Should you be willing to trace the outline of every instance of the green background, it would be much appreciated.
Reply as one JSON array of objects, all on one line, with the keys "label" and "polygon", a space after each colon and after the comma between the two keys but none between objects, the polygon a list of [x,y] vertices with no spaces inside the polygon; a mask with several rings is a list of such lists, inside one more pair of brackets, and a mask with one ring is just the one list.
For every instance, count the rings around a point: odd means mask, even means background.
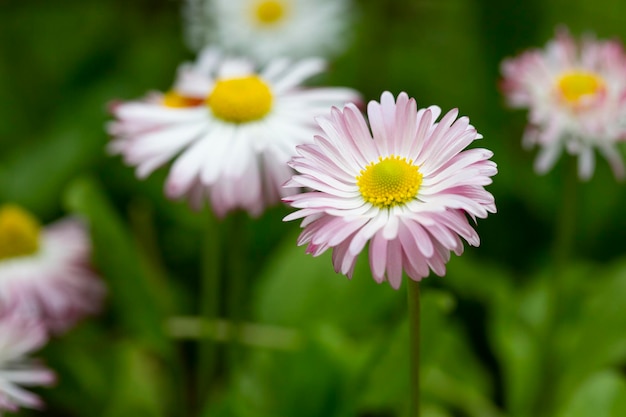
[{"label": "green background", "polygon": [[[105,155],[107,106],[112,100],[137,98],[150,90],[168,90],[179,62],[194,58],[184,45],[179,0],[0,0],[0,202],[16,202],[30,209],[46,223],[70,213],[84,216],[91,225],[95,265],[110,289],[103,314],[54,339],[39,354],[60,376],[56,387],[38,390],[48,405],[45,416],[106,416],[384,417],[406,415],[408,337],[405,286],[398,291],[372,281],[363,255],[352,282],[332,271],[329,253],[315,260],[295,245],[299,225],[280,222],[289,209],[276,206],[256,221],[238,213],[216,223],[207,211],[193,214],[184,203],[166,201],[161,192],[167,169],[160,169],[146,181],[139,181],[119,158]],[[494,151],[499,173],[488,188],[495,196],[499,213],[477,223],[482,245],[450,260],[448,276],[423,280],[423,347],[422,360],[423,408],[425,417],[468,416],[623,417],[626,413],[626,228],[624,184],[616,181],[601,158],[591,181],[582,184],[572,174],[572,159],[565,155],[548,175],[538,176],[531,170],[535,152],[521,149],[526,112],[507,109],[498,88],[500,61],[529,47],[542,47],[561,23],[577,36],[588,31],[602,38],[626,39],[626,3],[607,0],[540,1],[456,0],[394,1],[362,0],[355,3],[353,38],[346,53],[333,60],[330,71],[316,83],[354,87],[368,100],[378,99],[383,91],[406,92],[422,106],[437,104],[445,110],[457,107],[486,138],[479,144]],[[263,335],[254,335],[242,346],[173,338],[167,331],[167,318],[201,314],[231,314],[248,322],[277,326],[295,337],[280,345],[281,337],[267,336],[278,346],[262,346]],[[217,291],[203,294],[201,281],[214,267],[225,278]],[[241,292],[234,310],[229,299]],[[236,276],[245,276],[245,283],[234,284]]]}]

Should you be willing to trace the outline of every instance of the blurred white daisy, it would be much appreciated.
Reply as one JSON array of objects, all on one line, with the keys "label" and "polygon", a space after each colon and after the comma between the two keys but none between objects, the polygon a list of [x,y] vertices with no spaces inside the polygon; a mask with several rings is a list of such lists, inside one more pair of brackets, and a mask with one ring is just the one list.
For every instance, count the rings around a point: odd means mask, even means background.
[{"label": "blurred white daisy", "polygon": [[62,220],[42,229],[34,217],[18,206],[6,205],[0,208],[0,305],[4,308],[10,308],[40,320],[46,324],[50,330],[58,332],[65,330],[81,317],[99,310],[105,290],[103,284],[89,267],[90,242],[82,223],[73,219]]},{"label": "blurred white daisy", "polygon": [[47,341],[47,332],[45,326],[40,322],[31,317],[26,317],[13,311],[0,316],[0,416],[5,411],[15,412],[21,407],[42,409],[43,403],[38,396],[26,390],[21,386],[32,386],[49,385],[55,382],[55,374],[40,363],[27,358],[27,355],[43,346]]},{"label": "blurred white daisy", "polygon": [[109,124],[108,131],[114,138],[109,147],[110,152],[122,154],[127,163],[137,167],[137,176],[143,178],[170,160],[175,159],[166,182],[166,195],[171,198],[188,197],[193,208],[199,208],[208,196],[216,215],[223,216],[230,210],[241,208],[256,216],[261,214],[267,205],[278,203],[285,192],[280,186],[293,175],[287,164],[299,144],[311,142],[318,129],[313,117],[327,112],[329,107],[360,99],[355,91],[345,88],[301,88],[300,83],[325,69],[324,61],[317,59],[307,59],[295,62],[284,59],[274,60],[258,72],[251,61],[238,58],[223,58],[215,49],[203,51],[196,64],[182,64],[173,90],[165,94],[154,93],[144,100],[114,104],[112,111],[117,120]]},{"label": "blurred white daisy", "polygon": [[511,107],[529,108],[529,124],[524,136],[524,144],[530,146],[537,145],[541,148],[535,164],[536,171],[543,174],[551,169],[564,149],[569,153],[578,156],[579,176],[583,179],[591,178],[595,167],[595,148],[607,159],[616,177],[624,178],[624,165],[616,144],[626,138],[626,125],[624,121],[626,106],[626,57],[621,43],[617,41],[600,41],[587,36],[579,42],[572,38],[566,29],[557,31],[557,36],[542,50],[535,49],[527,51],[517,57],[504,60],[502,64],[503,81],[501,85]]},{"label": "blurred white daisy", "polygon": [[264,62],[272,58],[285,56],[299,58],[309,56],[329,56],[342,51],[346,47],[347,28],[354,13],[350,0],[187,0],[185,12],[187,37],[189,45],[196,51],[207,45],[217,45],[227,51],[253,57]]}]

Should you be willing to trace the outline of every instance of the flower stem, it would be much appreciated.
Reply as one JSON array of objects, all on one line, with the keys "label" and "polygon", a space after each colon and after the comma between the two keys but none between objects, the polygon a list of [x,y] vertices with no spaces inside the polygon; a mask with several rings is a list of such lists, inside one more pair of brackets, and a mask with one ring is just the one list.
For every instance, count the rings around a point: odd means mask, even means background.
[{"label": "flower stem", "polygon": [[410,383],[409,398],[410,410],[409,417],[419,417],[420,413],[420,362],[419,358],[420,354],[420,293],[419,282],[408,278],[408,304],[410,343]]},{"label": "flower stem", "polygon": [[546,319],[541,342],[544,346],[543,381],[543,389],[539,392],[537,406],[538,415],[552,416],[554,412],[554,389],[558,376],[559,354],[556,350],[556,342],[558,338],[558,329],[564,303],[564,295],[567,288],[565,280],[566,272],[571,255],[574,241],[576,226],[576,211],[578,204],[578,174],[575,159],[570,157],[566,162],[562,187],[561,206],[558,212],[558,219],[556,223],[554,241],[552,249],[552,269],[551,278],[548,284],[548,291]]},{"label": "flower stem", "polygon": [[248,225],[247,216],[245,212],[235,212],[230,216],[228,226],[229,238],[228,267],[229,270],[226,306],[228,318],[232,324],[230,338],[230,342],[228,348],[228,371],[232,379],[241,363],[242,347],[239,341],[241,336],[241,326],[245,315],[246,301],[246,280],[247,272],[246,265],[248,258]]},{"label": "flower stem", "polygon": [[[214,321],[218,319],[220,308],[220,280],[221,264],[219,224],[213,213],[209,211],[206,217],[203,244],[201,272],[202,270],[199,308],[201,316],[204,320]],[[217,371],[217,362],[218,348],[217,343],[209,338],[199,338],[198,343],[198,350],[197,393],[199,402],[209,398],[209,394],[211,381]]]},{"label": "flower stem", "polygon": [[576,165],[571,157],[566,170],[561,201],[562,206],[559,211],[559,215],[555,232],[555,238],[552,255],[554,263],[555,283],[559,284],[561,278],[568,263],[574,240],[576,221],[577,196],[578,180]]}]

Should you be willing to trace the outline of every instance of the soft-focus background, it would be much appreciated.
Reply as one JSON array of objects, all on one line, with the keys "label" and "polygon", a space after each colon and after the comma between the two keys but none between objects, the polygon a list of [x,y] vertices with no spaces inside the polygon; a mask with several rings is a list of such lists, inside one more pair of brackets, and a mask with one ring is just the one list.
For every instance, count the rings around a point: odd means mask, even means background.
[{"label": "soft-focus background", "polygon": [[[280,222],[289,209],[277,206],[256,221],[235,214],[211,230],[207,212],[192,213],[185,204],[167,201],[162,194],[165,168],[141,183],[120,159],[105,155],[107,106],[112,100],[137,98],[152,89],[168,90],[178,63],[193,58],[183,42],[180,0],[0,0],[0,201],[21,203],[48,223],[68,213],[87,217],[93,234],[94,262],[111,290],[104,313],[51,342],[39,354],[60,376],[54,388],[37,390],[48,404],[44,415],[69,417],[182,416],[267,417],[386,417],[405,415],[408,361],[405,287],[398,291],[373,283],[363,256],[352,281],[333,273],[329,255],[314,260],[294,245],[299,225]],[[492,149],[500,171],[489,190],[495,195],[499,213],[477,223],[482,244],[451,260],[446,278],[432,276],[423,281],[422,382],[425,417],[547,416],[552,417],[620,417],[626,415],[626,185],[616,182],[602,158],[588,184],[569,178],[569,159],[564,157],[550,174],[539,177],[532,170],[533,153],[520,148],[526,113],[507,109],[498,90],[499,61],[532,46],[543,46],[559,24],[567,25],[575,36],[590,30],[602,38],[626,38],[626,3],[615,0],[527,0],[515,2],[496,0],[357,1],[352,47],[333,62],[329,73],[315,82],[357,88],[367,100],[379,98],[382,91],[405,91],[422,105],[439,104],[445,111],[456,106],[486,138],[480,145]],[[248,279],[236,314],[247,323],[256,323],[235,350],[214,338],[229,339],[210,325],[203,332],[190,317],[215,310],[224,315],[231,288],[228,278],[236,269]],[[219,293],[201,295],[201,274],[218,262],[225,280]],[[198,348],[209,349],[214,360],[202,365]],[[206,233],[219,233],[222,244],[212,248]],[[194,340],[200,332],[210,335],[201,344]],[[23,410],[20,415],[42,415]]]}]

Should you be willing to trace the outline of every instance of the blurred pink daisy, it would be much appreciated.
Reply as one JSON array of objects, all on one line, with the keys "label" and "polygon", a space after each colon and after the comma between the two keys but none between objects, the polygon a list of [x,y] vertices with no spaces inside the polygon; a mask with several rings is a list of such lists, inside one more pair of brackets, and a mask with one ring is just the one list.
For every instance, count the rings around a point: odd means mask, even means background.
[{"label": "blurred pink daisy", "polygon": [[624,121],[626,98],[626,56],[620,41],[599,41],[587,36],[577,43],[565,29],[557,31],[556,38],[548,43],[544,50],[531,49],[517,57],[504,60],[502,64],[502,87],[511,107],[529,108],[529,125],[524,135],[524,144],[528,146],[539,145],[541,149],[535,163],[536,172],[543,173],[551,170],[564,148],[570,154],[577,155],[579,176],[583,179],[590,179],[595,169],[594,147],[607,159],[616,177],[624,178],[624,164],[615,144],[626,137],[626,125]]},{"label": "blurred pink daisy", "polygon": [[54,373],[39,363],[26,357],[29,353],[42,347],[47,341],[47,332],[45,327],[41,322],[14,312],[8,312],[0,317],[0,411],[9,411],[14,412],[18,410],[20,406],[31,408],[42,408],[43,402],[38,396],[26,390],[20,386],[32,386],[49,385],[55,382],[55,377]]},{"label": "blurred pink daisy", "polygon": [[281,186],[293,173],[286,164],[295,153],[296,145],[309,142],[318,130],[313,117],[326,111],[331,105],[342,105],[359,97],[354,90],[343,88],[303,88],[299,85],[305,80],[323,71],[325,63],[318,59],[306,59],[294,63],[284,59],[272,61],[260,71],[256,70],[252,62],[242,58],[224,58],[215,49],[206,49],[195,64],[182,64],[173,91],[164,94],[156,93],[142,101],[133,101],[115,105],[112,110],[117,120],[109,124],[108,130],[115,138],[110,144],[109,150],[123,155],[126,162],[137,167],[136,174],[142,179],[170,160],[175,159],[166,182],[165,193],[170,198],[188,197],[193,208],[201,208],[205,197],[209,198],[216,215],[223,216],[232,209],[242,208],[255,216],[260,215],[267,205],[278,203],[285,192]]},{"label": "blurred pink daisy", "polygon": [[292,159],[291,166],[298,172],[286,187],[309,187],[312,191],[285,198],[297,211],[287,216],[285,220],[302,219],[303,231],[298,240],[299,245],[308,244],[307,252],[316,256],[333,247],[333,262],[335,270],[351,277],[357,256],[369,241],[369,261],[374,279],[379,283],[387,279],[393,288],[400,288],[403,269],[411,279],[418,281],[429,275],[429,269],[441,276],[445,274],[445,266],[452,250],[459,256],[464,249],[461,237],[474,246],[479,246],[479,238],[467,219],[483,218],[496,210],[493,196],[483,188],[497,172],[495,163],[489,160],[493,153],[485,149],[463,150],[480,137],[466,116],[457,120],[458,110],[451,110],[437,123],[441,110],[435,106],[417,111],[416,101],[402,92],[395,103],[392,94],[384,92],[380,102],[370,101],[367,111],[372,133],[355,105],[348,105],[342,110],[333,107],[330,117],[319,117],[317,121],[325,134],[315,137],[315,143],[298,146],[298,155]]},{"label": "blurred pink daisy", "polygon": [[90,243],[82,224],[76,220],[71,219],[60,221],[42,229],[36,219],[19,207],[11,205],[0,206],[0,304],[5,309],[10,308],[42,321],[52,330],[58,332],[66,330],[84,315],[98,311],[105,291],[104,286],[89,267]]}]

